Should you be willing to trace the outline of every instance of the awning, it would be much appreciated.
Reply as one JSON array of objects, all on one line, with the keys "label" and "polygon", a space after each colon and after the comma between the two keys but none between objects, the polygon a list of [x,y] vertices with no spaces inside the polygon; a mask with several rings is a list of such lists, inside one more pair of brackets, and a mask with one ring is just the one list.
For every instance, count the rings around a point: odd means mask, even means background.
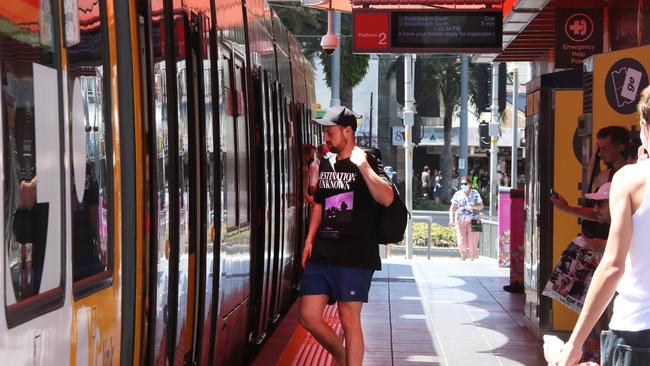
[{"label": "awning", "polygon": [[303,7],[304,6],[316,8],[324,9],[328,10],[330,6],[330,2],[332,2],[332,9],[337,10],[343,12],[352,13],[352,6],[350,0],[302,0]]},{"label": "awning", "polygon": [[503,51],[498,54],[475,56],[474,62],[509,61],[554,61],[554,57],[556,37],[556,10],[560,8],[601,8],[605,5],[603,0],[504,0],[503,7]]},{"label": "awning", "polygon": [[491,7],[501,7],[503,0],[301,0],[303,5],[323,9],[328,9],[331,1],[332,1],[332,9],[344,12],[351,12],[353,7],[363,7],[372,6],[373,8],[392,7],[415,7],[413,8],[434,7],[461,8],[465,9]]}]

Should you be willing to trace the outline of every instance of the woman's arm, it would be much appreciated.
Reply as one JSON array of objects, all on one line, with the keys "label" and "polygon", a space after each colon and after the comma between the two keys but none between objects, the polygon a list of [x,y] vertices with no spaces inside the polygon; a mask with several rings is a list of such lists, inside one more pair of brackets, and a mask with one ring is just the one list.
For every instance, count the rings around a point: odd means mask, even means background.
[{"label": "woman's arm", "polygon": [[455,215],[457,208],[458,210],[458,206],[456,203],[452,203],[450,206],[449,213],[449,225],[451,226],[455,225]]},{"label": "woman's arm", "polygon": [[482,210],[484,207],[484,205],[481,199],[480,198],[480,193],[477,191],[474,192],[478,195],[479,199],[479,201],[473,205],[471,206],[473,210],[478,211]]},{"label": "woman's arm", "polygon": [[632,211],[630,190],[629,177],[617,174],[613,180],[610,193],[610,205],[612,221],[603,259],[594,274],[586,298],[585,303],[570,339],[563,348],[559,365],[573,365],[580,360],[581,349],[589,333],[611,300],[625,268],[625,261],[630,247],[632,232]]}]

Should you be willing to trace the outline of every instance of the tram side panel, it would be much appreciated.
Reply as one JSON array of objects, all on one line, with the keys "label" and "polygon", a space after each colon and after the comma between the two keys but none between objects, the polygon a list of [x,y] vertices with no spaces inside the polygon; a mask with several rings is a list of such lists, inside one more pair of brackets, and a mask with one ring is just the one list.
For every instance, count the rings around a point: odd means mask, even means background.
[{"label": "tram side panel", "polygon": [[46,364],[70,364],[72,275],[69,239],[70,231],[68,224],[69,171],[64,171],[65,147],[69,137],[64,127],[68,125],[69,112],[63,107],[67,90],[67,81],[62,73],[61,24],[58,3],[52,3],[43,10],[50,22],[39,22],[39,8],[26,1],[0,3],[0,21],[7,25],[0,30],[0,122],[3,180],[0,219],[3,223],[3,254],[0,269],[3,303],[0,307],[0,357],[6,362],[17,365]]},{"label": "tram side panel", "polygon": [[119,359],[121,322],[122,228],[122,208],[121,195],[114,193],[122,191],[122,165],[120,148],[120,135],[123,122],[120,115],[113,111],[120,111],[118,91],[117,52],[115,24],[108,21],[116,16],[112,2],[105,2],[93,7],[83,4],[77,9],[80,27],[79,43],[67,48],[68,101],[64,106],[70,108],[71,160],[69,207],[71,211],[72,273],[74,301],[72,327],[71,363],[111,363]]}]

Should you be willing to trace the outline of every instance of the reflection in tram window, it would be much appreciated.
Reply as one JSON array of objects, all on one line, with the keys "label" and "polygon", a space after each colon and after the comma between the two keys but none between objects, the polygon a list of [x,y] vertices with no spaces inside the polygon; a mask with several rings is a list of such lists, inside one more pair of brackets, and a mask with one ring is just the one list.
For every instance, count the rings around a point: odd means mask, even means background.
[{"label": "reflection in tram window", "polygon": [[150,337],[152,344],[152,350],[149,361],[150,364],[164,364],[167,355],[165,338],[166,328],[165,321],[168,303],[168,295],[167,284],[169,277],[169,261],[171,248],[170,237],[170,198],[171,172],[169,154],[168,91],[167,80],[167,64],[165,60],[165,38],[162,1],[151,1],[152,20],[151,37],[153,49],[152,59],[153,109],[152,154],[154,174],[152,181],[153,196],[152,205],[152,217],[156,218],[151,227],[155,235],[155,250],[152,254],[153,262],[157,264],[155,276],[157,284],[152,311],[153,331]]},{"label": "reflection in tram window", "polygon": [[108,80],[104,63],[107,57],[105,51],[109,47],[104,47],[105,27],[101,22],[100,5],[94,0],[79,0],[80,43],[68,49],[69,65],[68,69],[71,116],[72,152],[72,192],[70,197],[72,212],[72,233],[73,277],[76,281],[110,270],[112,266],[112,244],[109,239],[109,220],[112,216],[111,208],[112,192],[108,177],[111,154],[109,93],[105,88]]},{"label": "reflection in tram window", "polygon": [[179,244],[180,256],[187,256],[189,252],[189,217],[190,213],[189,204],[189,190],[190,182],[189,177],[190,173],[189,168],[189,150],[188,99],[186,60],[177,62],[177,83],[178,105],[178,128],[179,132],[178,141],[178,163],[180,183],[179,184],[179,209],[180,231],[180,239]]},{"label": "reflection in tram window", "polygon": [[[9,269],[10,280],[4,286],[12,286],[13,290],[6,288],[5,304],[9,305],[54,288],[44,283],[57,282],[60,277],[60,261],[45,267],[46,247],[58,244],[54,237],[48,237],[48,218],[52,217],[48,200],[58,197],[37,197],[37,184],[47,184],[58,177],[45,175],[36,177],[38,173],[52,172],[52,167],[37,167],[36,161],[35,103],[35,85],[38,79],[36,70],[55,70],[55,57],[51,45],[53,37],[52,24],[44,25],[39,24],[39,8],[25,7],[21,13],[8,10],[15,5],[8,1],[1,1],[0,9],[0,107],[2,126],[4,179],[2,184],[4,204],[4,245],[6,264]],[[59,125],[51,124],[50,136],[58,136]],[[51,247],[47,251],[60,253],[60,248]],[[50,233],[60,235],[60,228],[54,228]],[[38,147],[44,152],[54,145]],[[52,99],[55,106],[57,94],[53,91]],[[3,14],[14,14],[8,18],[4,18]],[[49,85],[55,91],[58,85]],[[53,167],[60,171],[59,165]]]},{"label": "reflection in tram window", "polygon": [[[180,337],[186,327],[189,311],[188,307],[189,287],[190,221],[190,203],[189,134],[188,88],[187,71],[187,61],[179,46],[177,57],[176,67],[177,81],[177,103],[178,135],[177,139],[178,149],[178,177],[179,227],[180,231],[179,235],[178,282],[178,305],[176,336],[176,353],[186,353],[187,337]],[[184,28],[177,27],[178,37],[188,37]],[[186,18],[178,18],[179,24]]]},{"label": "reflection in tram window", "polygon": [[169,256],[169,229],[168,225],[169,221],[169,192],[168,192],[170,176],[169,175],[168,140],[167,101],[167,92],[165,62],[163,61],[154,64],[154,81],[155,85],[154,98],[156,133],[156,174],[157,172],[156,202],[158,222],[158,257],[166,260]]},{"label": "reflection in tram window", "polygon": [[237,226],[237,188],[236,184],[237,172],[235,150],[236,145],[235,126],[235,112],[236,108],[235,95],[236,91],[231,89],[231,79],[232,61],[224,57],[224,66],[222,70],[222,77],[224,88],[224,105],[227,105],[222,111],[223,118],[221,119],[225,134],[225,142],[223,147],[225,151],[225,164],[224,168],[225,174],[225,180],[224,185],[226,192],[226,219],[228,231]]},{"label": "reflection in tram window", "polygon": [[[212,93],[208,92],[212,90],[211,77],[211,70],[209,48],[207,48],[208,54],[203,62],[204,72],[203,81],[204,85],[203,88],[205,92],[205,127],[206,157],[205,163],[207,183],[206,211],[205,215],[207,219],[206,223],[207,231],[207,250],[208,258],[211,259],[214,248],[214,242],[216,234],[214,226],[215,223],[214,218],[214,186],[216,182],[214,178],[215,170],[215,160],[214,137],[212,103]],[[206,272],[210,273],[210,269]]]},{"label": "reflection in tram window", "polygon": [[[248,135],[246,129],[247,124],[245,120],[245,115],[240,115],[236,123],[237,127],[237,149],[238,171],[238,198],[239,224],[247,224],[249,221],[249,201],[248,197],[249,193],[248,178]],[[236,93],[243,94],[245,80],[244,71],[238,63],[235,67],[235,81]],[[239,102],[244,98],[236,99]]]}]

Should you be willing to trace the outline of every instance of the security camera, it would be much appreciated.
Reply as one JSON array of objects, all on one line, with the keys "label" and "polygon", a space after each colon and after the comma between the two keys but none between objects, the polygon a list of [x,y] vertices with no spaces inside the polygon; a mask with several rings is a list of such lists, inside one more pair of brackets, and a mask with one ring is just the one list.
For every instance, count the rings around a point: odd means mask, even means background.
[{"label": "security camera", "polygon": [[324,35],[321,40],[321,47],[325,53],[329,55],[333,53],[337,48],[339,43],[338,38],[335,34],[329,33],[325,35]]}]

